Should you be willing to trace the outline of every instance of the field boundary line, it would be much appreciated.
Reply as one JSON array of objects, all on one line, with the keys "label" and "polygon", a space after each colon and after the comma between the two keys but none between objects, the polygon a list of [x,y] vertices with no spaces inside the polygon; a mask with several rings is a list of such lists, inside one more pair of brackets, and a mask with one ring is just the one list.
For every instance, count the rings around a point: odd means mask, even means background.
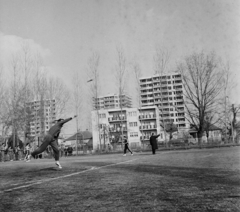
[{"label": "field boundary line", "polygon": [[39,180],[33,183],[16,187],[14,188],[8,189],[1,191],[0,190],[0,194],[6,192],[10,192],[12,191],[21,189],[29,187],[51,181],[65,178],[73,176],[87,172],[88,172],[100,169],[107,167],[114,166],[130,162],[141,159],[148,157],[150,156],[144,156],[146,157],[139,158],[135,158],[127,161],[123,161],[118,163],[110,164],[98,167],[92,167],[89,169],[73,173],[65,175],[60,176],[58,177],[50,178],[42,180]]}]

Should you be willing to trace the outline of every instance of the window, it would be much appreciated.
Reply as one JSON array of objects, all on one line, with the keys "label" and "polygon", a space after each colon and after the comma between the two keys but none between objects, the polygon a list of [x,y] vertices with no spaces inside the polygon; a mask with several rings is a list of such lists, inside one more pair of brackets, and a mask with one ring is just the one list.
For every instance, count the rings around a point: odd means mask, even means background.
[{"label": "window", "polygon": [[106,114],[104,112],[103,114],[99,114],[99,118],[106,118]]},{"label": "window", "polygon": [[132,127],[136,127],[137,126],[137,122],[129,122],[129,126]]},{"label": "window", "polygon": [[130,132],[130,137],[138,137],[138,132]]}]

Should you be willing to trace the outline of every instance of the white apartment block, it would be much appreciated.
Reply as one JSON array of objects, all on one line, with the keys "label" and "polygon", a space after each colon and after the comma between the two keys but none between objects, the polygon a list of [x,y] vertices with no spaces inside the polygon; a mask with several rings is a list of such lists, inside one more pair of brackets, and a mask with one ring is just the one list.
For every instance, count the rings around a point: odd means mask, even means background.
[{"label": "white apartment block", "polygon": [[[159,121],[159,109],[155,106],[151,106],[138,109],[139,108],[123,108],[121,113],[121,109],[115,109],[92,111],[92,122],[93,144],[93,149],[95,150],[99,149],[100,145],[100,138],[102,147],[105,141],[106,146],[109,142],[111,145],[114,141],[116,143],[120,141],[119,138],[120,135],[127,135],[131,147],[141,146],[141,141],[149,143],[151,133],[160,134],[159,141],[163,141],[164,137],[163,131],[161,131]],[[99,125],[99,131],[98,128],[98,123]]]},{"label": "white apartment block", "polygon": [[104,109],[120,108],[120,105],[122,105],[122,108],[130,108],[132,105],[132,101],[130,97],[128,95],[124,94],[120,96],[116,94],[110,94],[106,96],[102,96],[95,99],[94,97],[93,102],[93,107],[95,110]]},{"label": "white apartment block", "polygon": [[156,75],[140,79],[141,97],[141,106],[144,107],[149,106],[156,105],[159,109],[160,122],[166,124],[172,122],[177,125],[178,129],[186,129],[188,126],[187,122],[185,118],[185,110],[184,103],[183,88],[181,75],[177,73],[170,73],[172,74],[161,75]]},{"label": "white apartment block", "polygon": [[34,101],[27,103],[28,109],[30,113],[30,135],[33,136],[39,136],[48,131],[53,124],[53,121],[56,120],[56,105],[55,100],[45,100],[41,101]]}]

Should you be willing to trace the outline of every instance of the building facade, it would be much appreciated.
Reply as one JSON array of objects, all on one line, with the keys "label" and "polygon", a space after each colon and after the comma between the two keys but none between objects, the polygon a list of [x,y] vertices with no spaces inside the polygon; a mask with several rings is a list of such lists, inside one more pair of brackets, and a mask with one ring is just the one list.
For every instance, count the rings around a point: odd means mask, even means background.
[{"label": "building facade", "polygon": [[96,110],[103,109],[107,109],[120,108],[121,104],[122,106],[122,108],[130,108],[132,105],[132,101],[130,97],[128,95],[124,94],[120,96],[116,94],[109,94],[109,95],[96,98],[93,99],[93,108]]},{"label": "building facade", "polygon": [[93,149],[96,150],[109,144],[116,144],[121,142],[121,135],[126,135],[128,138],[131,147],[137,147],[142,145],[142,142],[147,142],[149,145],[149,141],[151,133],[160,134],[159,141],[164,141],[164,132],[160,129],[159,118],[159,109],[155,106],[148,106],[150,107],[138,108],[123,108],[122,111],[119,109],[112,109],[104,110],[92,111],[92,122],[93,144]]},{"label": "building facade", "polygon": [[30,127],[29,132],[30,136],[34,137],[38,137],[42,135],[48,131],[53,124],[53,121],[56,120],[56,105],[55,100],[45,100],[41,101],[34,101],[27,103],[27,107],[29,112],[29,121]]},{"label": "building facade", "polygon": [[179,130],[183,130],[189,127],[186,119],[185,118],[185,111],[183,91],[183,87],[181,75],[177,73],[170,73],[172,74],[162,75],[163,76],[158,75],[142,78],[140,79],[141,101],[141,106],[143,107],[155,105],[159,108],[160,123],[165,125],[169,123],[173,123],[177,126]]}]

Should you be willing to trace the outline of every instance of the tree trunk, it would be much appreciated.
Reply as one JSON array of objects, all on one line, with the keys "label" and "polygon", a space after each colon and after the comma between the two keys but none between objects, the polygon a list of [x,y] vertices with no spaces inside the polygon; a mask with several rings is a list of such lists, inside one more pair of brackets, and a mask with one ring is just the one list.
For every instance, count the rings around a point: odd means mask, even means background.
[{"label": "tree trunk", "polygon": [[202,140],[203,132],[201,131],[200,130],[197,134],[198,141],[198,145],[201,145],[202,144]]}]

